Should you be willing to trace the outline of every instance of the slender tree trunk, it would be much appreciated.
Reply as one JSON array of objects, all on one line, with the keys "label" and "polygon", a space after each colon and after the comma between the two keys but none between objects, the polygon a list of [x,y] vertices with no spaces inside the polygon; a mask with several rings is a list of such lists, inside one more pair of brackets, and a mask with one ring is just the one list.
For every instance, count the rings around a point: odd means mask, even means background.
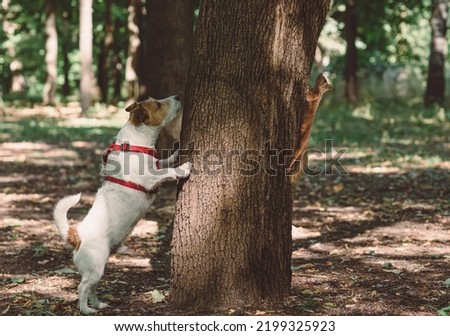
[{"label": "slender tree trunk", "polygon": [[108,75],[110,72],[110,68],[108,58],[110,51],[113,45],[113,29],[111,12],[112,6],[112,0],[105,0],[105,17],[104,31],[105,35],[103,49],[102,47],[99,55],[98,74],[98,78],[101,100],[103,103],[107,103],[108,99]]},{"label": "slender tree trunk", "polygon": [[[11,60],[11,62],[9,65],[11,76],[11,83],[9,91],[13,93],[23,92],[25,90],[26,84],[24,76],[22,75],[23,65],[21,59],[17,58],[16,51],[15,41],[14,37],[17,25],[5,19],[2,23],[2,28],[6,35],[6,38],[12,42],[8,44],[6,52]],[[1,4],[3,12],[7,13],[9,8],[10,0],[2,0]]]},{"label": "slender tree trunk", "polygon": [[[147,0],[147,36],[146,79],[145,96],[150,96],[160,98],[175,94],[180,95],[183,99],[189,64],[192,46],[194,20],[195,0],[173,0],[169,1],[153,0]],[[178,140],[181,127],[181,116],[165,127],[160,135],[158,143],[158,148],[171,148],[173,141]]]},{"label": "slender tree trunk", "polygon": [[357,69],[357,51],[355,41],[356,43],[357,31],[356,8],[356,0],[347,0],[346,6],[345,19],[345,34],[347,45],[345,63],[345,68],[344,73],[346,82],[345,91],[345,97],[349,103],[355,103],[358,99]]},{"label": "slender tree trunk", "polygon": [[91,90],[93,82],[92,62],[93,36],[92,9],[92,0],[80,0],[80,44],[81,66],[80,96],[81,102],[81,116],[86,116],[91,103]]},{"label": "slender tree trunk", "polygon": [[430,21],[432,30],[432,41],[430,45],[430,53],[427,86],[424,100],[425,106],[430,106],[435,103],[442,105],[445,98],[445,76],[444,69],[447,56],[447,42],[446,38],[448,11],[448,0],[433,0],[432,5],[432,16]]},{"label": "slender tree trunk", "polygon": [[286,173],[289,163],[285,149],[293,149],[296,144],[301,116],[309,106],[306,100],[307,83],[318,39],[329,5],[329,0],[268,1],[250,0],[209,0],[203,2],[196,28],[193,54],[188,79],[181,141],[182,148],[188,148],[187,159],[194,163],[195,170],[186,182],[180,184],[173,235],[171,301],[175,306],[230,307],[278,303],[290,293],[291,265],[292,186]]},{"label": "slender tree trunk", "polygon": [[69,74],[71,65],[69,59],[68,54],[70,50],[66,44],[62,44],[63,58],[63,70],[64,82],[62,86],[62,95],[64,96],[64,100],[68,96],[69,96],[71,92],[70,85],[70,81]]},{"label": "slender tree trunk", "polygon": [[63,97],[61,98],[65,99],[69,96],[71,92],[70,81],[70,77],[69,77],[71,65],[68,54],[71,50],[71,35],[72,37],[71,28],[71,17],[72,13],[70,9],[66,11],[63,11],[62,20],[62,28],[60,31],[62,36],[60,40],[60,44],[62,51],[62,58],[63,62],[62,69],[63,73],[64,81],[61,92]]},{"label": "slender tree trunk", "polygon": [[128,55],[126,63],[125,78],[128,84],[128,100],[135,99],[139,96],[139,87],[138,64],[138,60],[139,50],[141,45],[139,25],[138,19],[140,14],[138,14],[141,9],[141,0],[130,0],[128,8],[128,26],[129,38]]},{"label": "slender tree trunk", "polygon": [[119,40],[118,35],[120,31],[120,28],[123,23],[117,18],[114,23],[114,31],[115,35],[113,39],[114,41],[113,46],[113,50],[114,50],[112,59],[113,69],[112,74],[113,72],[113,92],[114,94],[111,103],[115,105],[121,99],[122,93],[122,87],[124,71],[123,66],[121,55],[121,51],[123,50],[123,46],[119,44]]},{"label": "slender tree trunk", "polygon": [[47,0],[46,3],[46,29],[45,29],[47,38],[46,43],[46,52],[45,61],[46,65],[47,79],[43,91],[43,103],[46,105],[51,104],[52,106],[55,102],[56,87],[57,75],[57,67],[58,45],[58,37],[56,27],[56,21],[55,0]]}]

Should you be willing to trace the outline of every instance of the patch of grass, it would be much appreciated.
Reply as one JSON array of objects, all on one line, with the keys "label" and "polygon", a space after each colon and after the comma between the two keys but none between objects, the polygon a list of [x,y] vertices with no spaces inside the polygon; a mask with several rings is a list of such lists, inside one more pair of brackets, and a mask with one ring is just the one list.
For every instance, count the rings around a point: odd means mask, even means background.
[{"label": "patch of grass", "polygon": [[19,120],[15,122],[6,122],[0,125],[0,142],[17,142],[21,141],[42,142],[53,144],[65,144],[74,141],[84,141],[104,143],[110,143],[117,132],[119,128],[111,126],[85,125],[87,126],[73,126],[67,125],[55,119],[29,118]]},{"label": "patch of grass", "polygon": [[393,164],[407,162],[414,160],[425,165],[431,165],[442,162],[444,157],[450,157],[450,150],[448,144],[450,140],[450,115],[442,108],[426,109],[419,103],[384,101],[378,100],[356,106],[351,106],[325,98],[319,109],[316,121],[313,127],[311,142],[311,147],[323,150],[326,139],[333,139],[334,146],[350,148],[350,152],[372,152],[376,154],[367,156],[358,163],[372,162],[381,158],[385,161],[391,160]]}]

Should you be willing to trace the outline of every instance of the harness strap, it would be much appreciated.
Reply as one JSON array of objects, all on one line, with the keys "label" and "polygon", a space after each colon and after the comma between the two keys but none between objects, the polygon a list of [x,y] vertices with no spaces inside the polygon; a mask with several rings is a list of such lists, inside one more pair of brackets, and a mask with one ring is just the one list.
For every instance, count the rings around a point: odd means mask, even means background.
[{"label": "harness strap", "polygon": [[[158,154],[156,150],[152,148],[147,147],[130,145],[129,143],[124,143],[122,144],[111,144],[102,155],[102,159],[103,165],[105,168],[109,156],[111,151],[134,152],[146,154],[153,157],[157,160],[156,164],[157,170],[161,167],[158,158]],[[158,192],[159,188],[157,187],[151,190],[147,190],[143,186],[130,181],[123,180],[112,176],[107,175],[103,178],[107,181],[114,183],[136,190],[141,191],[145,193],[154,194]]]}]

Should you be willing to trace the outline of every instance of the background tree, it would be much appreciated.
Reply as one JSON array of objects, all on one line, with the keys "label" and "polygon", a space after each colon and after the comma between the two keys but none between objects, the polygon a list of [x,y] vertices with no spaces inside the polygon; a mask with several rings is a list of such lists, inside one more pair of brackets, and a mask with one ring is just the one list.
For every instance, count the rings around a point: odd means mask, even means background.
[{"label": "background tree", "polygon": [[447,55],[447,42],[446,37],[447,29],[448,7],[448,0],[433,0],[431,8],[431,13],[432,13],[430,21],[432,31],[431,35],[432,39],[430,46],[430,51],[428,75],[427,85],[426,89],[424,102],[427,107],[434,103],[443,104],[445,97],[445,75],[444,71]]},{"label": "background tree", "polygon": [[226,307],[278,302],[290,294],[291,262],[292,185],[285,173],[285,158],[281,154],[277,161],[272,157],[275,151],[294,147],[297,139],[299,123],[307,105],[305,99],[307,84],[318,38],[329,6],[329,1],[275,1],[262,3],[257,0],[242,1],[238,0],[229,1],[211,0],[202,3],[196,29],[193,54],[188,79],[182,135],[182,148],[193,145],[188,155],[197,171],[180,188],[174,228],[172,255],[172,283],[171,302],[178,306]]},{"label": "background tree", "polygon": [[140,35],[139,20],[141,8],[142,4],[140,0],[130,0],[128,8],[128,23],[129,39],[128,54],[126,63],[125,78],[127,82],[128,87],[128,91],[127,100],[136,99],[139,95],[139,87],[138,64],[139,59],[138,58],[141,44]]},{"label": "background tree", "polygon": [[79,44],[81,63],[80,97],[81,105],[81,115],[86,116],[91,103],[91,93],[93,81],[92,64],[93,47],[92,43],[93,39],[92,10],[92,0],[80,0],[80,40]]},{"label": "background tree", "polygon": [[[149,96],[160,98],[175,94],[179,94],[183,98],[191,53],[194,23],[194,11],[196,7],[197,0],[175,0],[171,1],[147,0],[147,26],[145,68],[145,83],[141,98]],[[161,134],[158,143],[158,148],[171,148],[173,141],[178,140],[181,127],[181,116],[165,127]]]},{"label": "background tree", "polygon": [[10,0],[2,0],[1,7],[4,14],[2,24],[3,31],[5,34],[9,43],[6,47],[6,53],[9,59],[9,65],[10,75],[8,79],[9,85],[9,91],[13,93],[23,92],[25,89],[25,79],[22,73],[23,68],[23,64],[21,59],[17,56],[16,45],[17,38],[15,38],[18,28],[18,24],[8,18],[8,13],[10,9]]},{"label": "background tree", "polygon": [[102,47],[99,54],[98,73],[98,83],[100,91],[101,101],[104,103],[106,103],[108,99],[108,76],[110,73],[110,64],[109,55],[113,45],[113,35],[112,10],[112,0],[105,0],[104,17],[104,34],[103,49]]},{"label": "background tree", "polygon": [[58,36],[56,26],[56,17],[55,0],[46,0],[46,17],[45,30],[47,39],[46,40],[46,53],[45,58],[47,78],[44,86],[43,95],[43,103],[47,105],[48,104],[54,105],[55,101],[57,74],[58,46]]},{"label": "background tree", "polygon": [[345,37],[347,45],[346,52],[344,74],[346,83],[345,90],[345,96],[348,102],[355,103],[358,99],[357,67],[357,50],[356,46],[357,28],[356,8],[356,4],[355,0],[347,0],[346,4],[345,17]]}]

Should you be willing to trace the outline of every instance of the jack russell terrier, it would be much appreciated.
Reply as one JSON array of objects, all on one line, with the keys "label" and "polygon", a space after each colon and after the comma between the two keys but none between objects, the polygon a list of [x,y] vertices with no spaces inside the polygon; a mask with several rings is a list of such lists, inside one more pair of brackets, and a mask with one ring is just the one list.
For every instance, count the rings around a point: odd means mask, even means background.
[{"label": "jack russell terrier", "polygon": [[[63,239],[74,248],[73,260],[82,278],[78,288],[80,313],[90,314],[109,305],[99,302],[97,295],[97,285],[103,275],[105,266],[111,251],[119,247],[148,209],[153,201],[159,185],[166,181],[189,177],[192,166],[189,162],[177,168],[169,168],[177,159],[178,151],[166,160],[158,160],[155,148],[155,144],[162,127],[177,116],[181,107],[179,96],[173,96],[162,100],[148,99],[142,102],[134,103],[126,108],[131,117],[118,133],[115,144],[111,145],[103,155],[104,168],[102,173],[106,179],[98,191],[92,207],[82,222],[77,225],[69,226],[67,218],[67,211],[80,201],[80,194],[65,197],[56,204],[53,215],[55,223]],[[88,307],[88,298],[92,307]]]}]

